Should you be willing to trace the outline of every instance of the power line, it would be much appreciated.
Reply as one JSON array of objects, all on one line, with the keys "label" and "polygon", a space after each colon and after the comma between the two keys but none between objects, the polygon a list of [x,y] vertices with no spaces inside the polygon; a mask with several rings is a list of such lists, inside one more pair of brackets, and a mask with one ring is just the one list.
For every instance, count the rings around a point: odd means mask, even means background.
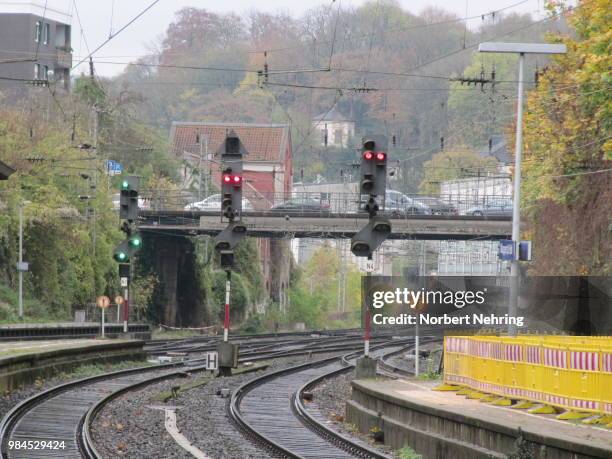
[{"label": "power line", "polygon": [[[82,25],[76,2],[76,0],[73,0],[73,3],[78,23],[81,30],[81,32],[83,39],[88,55],[83,59],[88,59],[86,58],[90,55],[90,51],[89,48],[84,29]],[[81,51],[80,48],[79,51]]]},{"label": "power line", "polygon": [[109,36],[109,38],[102,43],[95,49],[77,63],[77,64],[73,65],[72,70],[73,70],[92,56],[114,38],[136,21],[154,6],[161,0],[155,0],[150,4],[143,10],[126,24],[121,28],[114,34]]},{"label": "power line", "polygon": [[45,26],[44,22],[46,14],[48,0],[45,0],[45,3],[43,12],[42,19],[39,23],[40,23],[40,27],[38,31],[39,33],[40,31],[40,35],[39,37],[37,33],[37,44],[36,53],[34,59],[35,60],[39,59],[38,58],[38,54],[41,42],[41,41],[45,39]]},{"label": "power line", "polygon": [[587,175],[603,173],[612,171],[612,167],[607,169],[602,169],[594,171],[579,172],[575,173],[556,175],[545,175],[539,176],[536,178],[547,178],[545,177],[553,178],[572,177],[576,176]]}]

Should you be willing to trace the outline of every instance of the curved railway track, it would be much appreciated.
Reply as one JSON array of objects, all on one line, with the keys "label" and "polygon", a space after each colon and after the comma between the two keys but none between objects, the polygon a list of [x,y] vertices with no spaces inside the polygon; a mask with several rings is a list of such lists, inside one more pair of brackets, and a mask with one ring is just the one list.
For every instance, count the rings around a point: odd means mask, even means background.
[{"label": "curved railway track", "polygon": [[[184,369],[176,370],[182,366],[175,364],[169,364],[161,366],[139,368],[108,373],[78,380],[60,385],[24,400],[7,413],[0,424],[0,455],[2,459],[59,457],[64,458],[82,458],[84,449],[81,440],[81,428],[83,419],[94,404],[110,393],[155,379],[159,380],[184,374]],[[36,450],[9,448],[9,441],[28,442],[54,441],[63,442],[63,447],[56,449],[45,448]]]},{"label": "curved railway track", "polygon": [[[329,358],[264,375],[240,386],[232,395],[228,408],[230,416],[247,437],[266,448],[272,455],[288,458],[318,459],[323,457],[333,459],[360,457],[381,459],[390,457],[374,449],[365,443],[345,436],[326,427],[324,417],[318,413],[312,413],[304,406],[302,393],[324,379],[349,370],[356,355],[352,354],[341,358]],[[375,358],[403,352],[412,345],[388,343],[380,346],[370,354]],[[432,338],[423,342],[440,338]]]},{"label": "curved railway track", "polygon": [[[62,384],[28,398],[17,405],[6,414],[0,423],[0,459],[61,457],[66,458],[99,457],[92,442],[88,427],[96,412],[107,402],[120,393],[136,389],[142,386],[204,369],[201,365],[201,359],[194,359],[190,361],[125,370],[103,374]],[[306,342],[293,343],[284,337],[280,343],[273,344],[267,341],[258,346],[255,342],[242,356],[241,360],[253,361],[323,352],[346,352],[357,348],[360,343],[335,339],[328,343],[309,346]],[[52,441],[63,442],[61,448],[32,450],[9,448],[9,441],[18,442],[32,442]]]},{"label": "curved railway track", "polygon": [[[295,458],[345,458],[349,457],[388,458],[364,443],[346,438],[324,426],[322,417],[313,416],[304,406],[301,394],[320,380],[348,370],[352,360],[356,354],[345,354],[360,348],[362,344],[347,336],[343,340],[336,337],[328,342],[316,344],[303,339],[292,343],[283,338],[275,346],[270,343],[253,344],[240,360],[258,360],[324,352],[338,352],[344,355],[301,365],[259,377],[236,390],[228,406],[229,413],[241,430],[276,456]],[[111,400],[120,394],[166,379],[205,369],[198,365],[198,358],[191,361],[125,370],[95,376],[63,384],[26,399],[7,413],[0,424],[0,459],[59,457],[63,458],[100,457],[93,443],[89,428],[97,413]],[[32,450],[8,449],[9,441],[26,441],[63,440],[63,449],[38,449],[33,456]],[[401,352],[406,348],[405,342],[383,342],[381,337],[379,347],[371,353],[376,357]]]}]

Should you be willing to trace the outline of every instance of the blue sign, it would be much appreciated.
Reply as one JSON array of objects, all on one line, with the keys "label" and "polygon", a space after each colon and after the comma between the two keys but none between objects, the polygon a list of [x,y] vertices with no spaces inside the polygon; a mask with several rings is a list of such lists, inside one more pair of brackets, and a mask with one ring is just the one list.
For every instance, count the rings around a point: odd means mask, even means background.
[{"label": "blue sign", "polygon": [[499,247],[498,256],[500,260],[505,261],[512,261],[515,259],[514,248],[515,246],[513,240],[499,240]]},{"label": "blue sign", "polygon": [[118,175],[122,173],[123,169],[122,165],[118,162],[111,160],[106,160],[105,165],[106,170],[108,175]]},{"label": "blue sign", "polygon": [[521,241],[519,244],[519,260],[522,261],[531,261],[532,259],[532,245],[531,241]]}]

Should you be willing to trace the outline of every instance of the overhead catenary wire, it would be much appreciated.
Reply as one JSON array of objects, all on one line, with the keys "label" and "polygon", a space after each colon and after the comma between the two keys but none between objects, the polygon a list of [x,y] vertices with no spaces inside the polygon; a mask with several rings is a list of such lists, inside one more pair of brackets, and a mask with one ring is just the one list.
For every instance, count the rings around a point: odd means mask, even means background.
[{"label": "overhead catenary wire", "polygon": [[39,22],[40,26],[38,30],[39,35],[37,35],[37,44],[36,51],[34,59],[36,61],[38,58],[38,54],[40,47],[41,42],[46,39],[45,34],[45,23],[44,23],[46,15],[47,9],[48,0],[45,0],[44,8],[43,11],[42,20]]},{"label": "overhead catenary wire", "polygon": [[76,64],[72,66],[72,71],[81,64],[86,61],[113,39],[141,17],[148,11],[156,5],[161,0],[155,0],[133,18],[116,32],[103,42],[86,56],[80,60]]}]

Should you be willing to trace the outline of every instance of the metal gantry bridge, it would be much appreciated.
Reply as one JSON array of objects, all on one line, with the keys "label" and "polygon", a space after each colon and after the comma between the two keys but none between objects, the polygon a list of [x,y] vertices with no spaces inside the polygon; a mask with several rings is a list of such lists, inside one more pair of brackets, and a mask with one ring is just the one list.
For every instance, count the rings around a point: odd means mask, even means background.
[{"label": "metal gantry bridge", "polygon": [[[242,211],[242,221],[250,236],[273,238],[351,238],[368,222],[368,214],[358,210],[358,195],[342,193],[333,194],[311,193],[301,193],[297,196],[264,196],[260,194],[247,197],[251,209]],[[403,207],[387,202],[378,214],[391,221],[392,231],[387,239],[448,240],[497,240],[510,238],[511,232],[511,216],[500,213],[489,215],[481,210],[491,208],[497,202],[507,198],[496,196],[480,196],[477,203],[467,197],[462,200],[455,196],[444,210],[439,206],[423,212],[424,207],[404,202]],[[148,208],[140,209],[137,228],[144,232],[171,233],[185,235],[216,235],[227,227],[227,221],[221,217],[219,210],[202,205],[203,210],[198,210],[184,197],[158,194],[147,199]],[[299,202],[291,208],[275,208],[279,204],[290,200]],[[440,203],[445,203],[444,197],[436,197]],[[412,195],[409,199],[414,201],[420,197]],[[317,202],[322,207],[317,207],[312,204]]]}]

